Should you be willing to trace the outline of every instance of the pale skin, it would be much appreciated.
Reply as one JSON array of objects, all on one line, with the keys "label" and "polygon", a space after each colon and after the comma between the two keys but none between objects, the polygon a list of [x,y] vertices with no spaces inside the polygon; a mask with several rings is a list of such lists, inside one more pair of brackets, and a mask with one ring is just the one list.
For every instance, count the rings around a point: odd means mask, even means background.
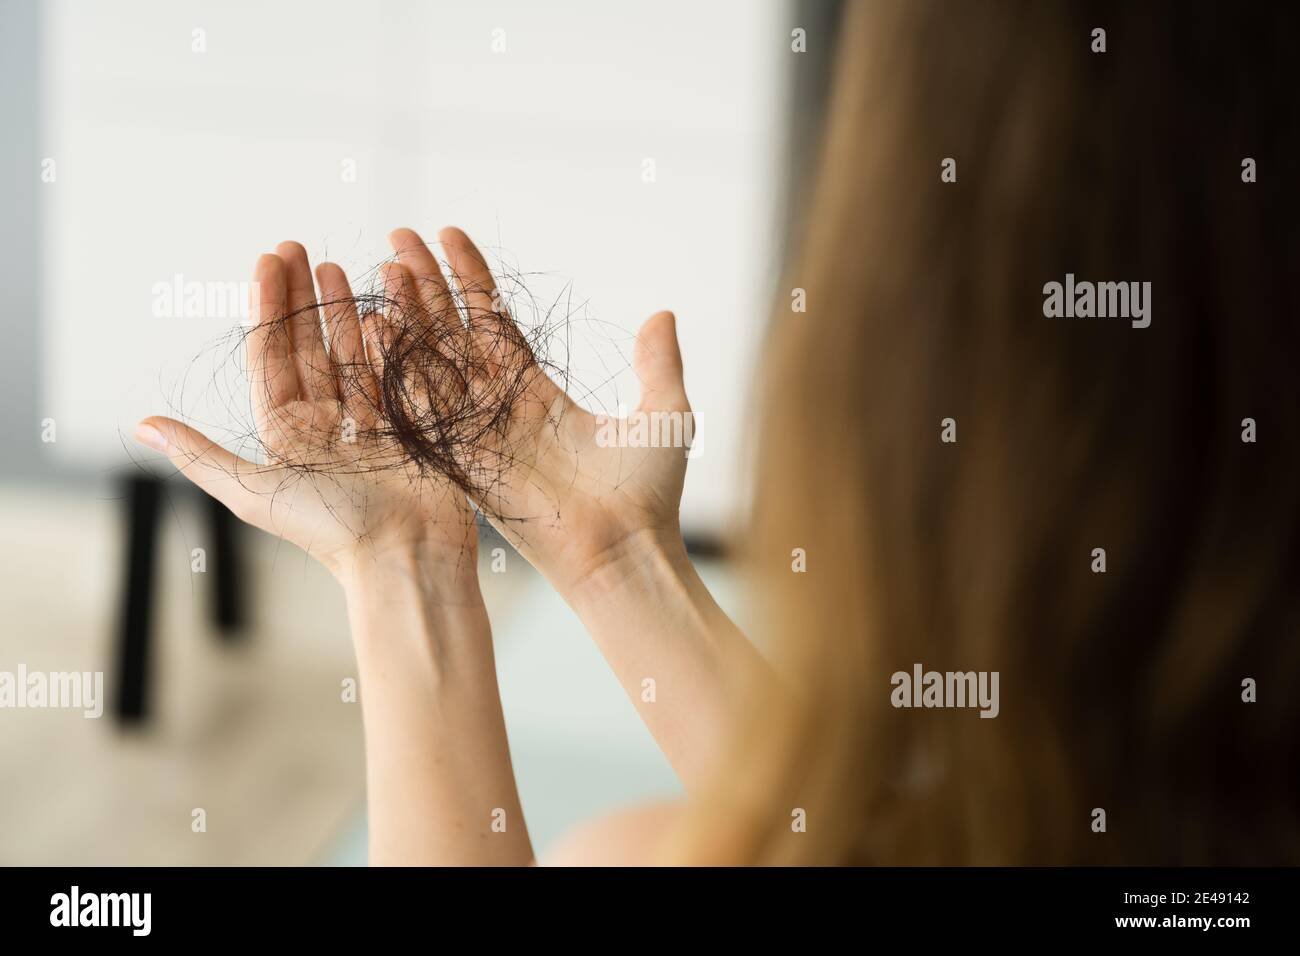
[{"label": "pale skin", "polygon": [[[462,493],[446,479],[417,475],[384,437],[377,383],[385,323],[381,316],[358,316],[342,268],[322,262],[313,274],[303,247],[287,241],[259,259],[253,276],[260,294],[247,351],[255,422],[269,462],[260,465],[240,458],[180,422],[156,416],[141,422],[136,435],[243,520],[301,547],[331,571],[344,589],[358,665],[366,746],[371,862],[382,865],[523,865],[534,860],[513,776],[496,680],[489,624],[477,581],[474,512]],[[527,386],[506,431],[511,452],[482,510],[512,518],[493,522],[575,609],[689,792],[703,780],[719,746],[726,697],[742,676],[764,671],[760,658],[713,600],[686,556],[677,518],[687,459],[682,448],[600,447],[597,419],[572,401],[496,323],[509,323],[483,256],[463,232],[449,227],[438,234],[450,277],[419,235],[405,228],[390,234],[397,261],[384,268],[388,296],[415,295],[429,304],[430,321],[447,321],[451,279],[467,306],[469,347],[479,351],[482,380],[438,387],[491,388],[501,375],[522,376]],[[638,333],[632,362],[642,387],[639,411],[689,412],[673,314],[652,315]],[[592,824],[563,843],[555,863],[640,863],[673,811],[653,807]],[[642,699],[646,679],[655,683],[654,702]]]}]

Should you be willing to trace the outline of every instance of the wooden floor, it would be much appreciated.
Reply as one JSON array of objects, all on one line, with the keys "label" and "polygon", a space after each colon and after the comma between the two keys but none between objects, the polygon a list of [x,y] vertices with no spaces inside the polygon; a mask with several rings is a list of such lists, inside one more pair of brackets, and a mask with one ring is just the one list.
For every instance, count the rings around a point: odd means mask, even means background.
[{"label": "wooden floor", "polygon": [[[112,718],[112,655],[123,544],[121,507],[108,493],[48,492],[0,488],[0,514],[6,569],[0,580],[4,627],[0,637],[0,671],[105,671],[107,705],[102,719],[86,719],[80,711],[0,709],[0,864],[158,865],[309,864],[330,860],[335,844],[357,820],[364,801],[360,706],[342,701],[342,681],[355,675],[341,596],[331,579],[297,549],[251,531],[247,537],[254,624],[241,646],[223,643],[208,622],[206,578],[190,570],[190,548],[202,546],[206,525],[190,497],[176,494],[166,509],[160,547],[153,717],[141,731],[121,732]],[[507,605],[519,576],[484,574],[490,606]],[[206,812],[206,832],[193,831],[195,809]]]},{"label": "wooden floor", "polygon": [[[365,858],[364,781],[359,704],[342,702],[342,681],[356,677],[340,592],[327,574],[293,547],[251,530],[245,536],[252,625],[242,646],[223,643],[209,623],[207,577],[191,572],[190,553],[208,534],[203,512],[190,495],[174,491],[165,505],[159,559],[154,715],[143,730],[124,734],[107,711],[98,721],[76,711],[0,709],[0,865],[237,865],[364,864]],[[574,613],[522,559],[510,553],[503,574],[491,571],[491,544],[480,548],[480,580],[493,624],[498,675],[514,767],[534,849],[541,855],[575,825],[630,804],[679,796],[680,784]],[[0,550],[6,561],[0,580],[0,671],[103,671],[110,706],[125,517],[111,492],[46,491],[0,486]],[[726,609],[743,621],[741,591],[723,566],[705,561],[700,570]],[[206,833],[192,830],[194,810],[205,811]]]}]

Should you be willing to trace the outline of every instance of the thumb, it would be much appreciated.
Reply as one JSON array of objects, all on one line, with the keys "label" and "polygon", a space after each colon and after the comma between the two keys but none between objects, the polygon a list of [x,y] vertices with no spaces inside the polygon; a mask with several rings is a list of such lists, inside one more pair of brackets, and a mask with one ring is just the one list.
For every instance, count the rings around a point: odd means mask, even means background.
[{"label": "thumb", "polygon": [[140,422],[133,436],[143,444],[165,455],[182,474],[205,492],[221,502],[242,520],[265,528],[268,520],[274,480],[269,470],[237,456],[191,427],[166,417],[154,416]]},{"label": "thumb", "polygon": [[633,367],[641,382],[641,397],[639,411],[689,411],[689,402],[685,394],[682,360],[675,327],[675,317],[672,312],[664,311],[655,314],[644,323],[637,335],[634,348]]}]

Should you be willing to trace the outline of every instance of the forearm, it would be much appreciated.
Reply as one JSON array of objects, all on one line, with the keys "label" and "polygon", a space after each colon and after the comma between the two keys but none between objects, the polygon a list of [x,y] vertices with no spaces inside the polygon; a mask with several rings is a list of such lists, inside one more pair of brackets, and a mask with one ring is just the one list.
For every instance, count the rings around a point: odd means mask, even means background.
[{"label": "forearm", "polygon": [[723,741],[731,695],[751,686],[754,679],[771,680],[770,670],[749,641],[716,603],[690,561],[680,534],[646,534],[629,539],[598,568],[565,591],[565,596],[584,623],[660,747],[689,790],[706,778]]},{"label": "forearm", "polygon": [[338,575],[345,589],[358,663],[365,738],[371,863],[378,865],[525,865],[533,859],[509,757],[493,657],[490,628],[471,563],[463,572],[434,567],[410,553],[378,560],[362,560]]}]

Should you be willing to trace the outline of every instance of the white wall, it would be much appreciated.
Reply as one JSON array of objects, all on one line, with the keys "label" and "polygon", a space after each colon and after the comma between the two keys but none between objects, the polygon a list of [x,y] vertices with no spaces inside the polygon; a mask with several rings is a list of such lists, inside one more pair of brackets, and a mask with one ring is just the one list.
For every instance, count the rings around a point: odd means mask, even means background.
[{"label": "white wall", "polygon": [[[410,225],[430,235],[442,224],[458,223],[529,278],[531,290],[545,296],[571,283],[586,312],[575,316],[573,372],[604,407],[635,400],[636,379],[624,365],[635,327],[657,308],[676,310],[704,448],[689,477],[684,519],[693,528],[718,528],[734,507],[749,370],[772,290],[780,243],[773,230],[781,117],[779,87],[789,50],[781,3],[772,2],[497,3],[163,2],[104,4],[59,0],[44,8],[45,131],[41,150],[57,164],[57,181],[47,187],[43,285],[43,406],[58,426],[58,455],[107,471],[129,461],[131,427],[146,413],[182,411],[218,436],[242,424],[242,384],[209,346],[237,324],[230,318],[155,318],[154,284],[173,279],[225,282],[245,280],[257,255],[286,237],[301,240],[312,254],[364,272],[388,254],[383,235],[395,225]],[[342,182],[342,163],[356,161],[357,182]],[[657,180],[642,182],[645,158],[655,160]],[[204,31],[207,52],[193,52],[195,29]]]}]

